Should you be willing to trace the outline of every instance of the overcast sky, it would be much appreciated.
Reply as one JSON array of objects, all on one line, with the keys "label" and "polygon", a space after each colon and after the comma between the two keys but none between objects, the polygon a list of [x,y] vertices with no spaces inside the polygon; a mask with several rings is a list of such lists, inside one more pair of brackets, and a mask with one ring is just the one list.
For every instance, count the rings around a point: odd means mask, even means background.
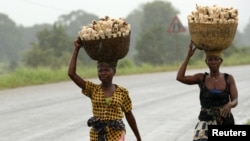
[{"label": "overcast sky", "polygon": [[[155,0],[0,0],[0,12],[9,16],[9,18],[16,22],[19,25],[28,26],[32,26],[35,24],[49,23],[51,24],[55,22],[59,16],[63,14],[67,14],[74,10],[83,10],[89,13],[95,14],[100,17],[103,17],[107,15],[113,18],[125,17],[131,12],[139,7],[143,4],[154,1]],[[224,7],[233,7],[239,10],[239,23],[238,28],[241,32],[250,21],[249,2],[248,0],[164,0],[172,3],[173,7],[175,7],[180,13],[178,16],[181,21],[183,25],[187,26],[187,16],[195,9],[195,4],[211,6],[215,4]]]}]

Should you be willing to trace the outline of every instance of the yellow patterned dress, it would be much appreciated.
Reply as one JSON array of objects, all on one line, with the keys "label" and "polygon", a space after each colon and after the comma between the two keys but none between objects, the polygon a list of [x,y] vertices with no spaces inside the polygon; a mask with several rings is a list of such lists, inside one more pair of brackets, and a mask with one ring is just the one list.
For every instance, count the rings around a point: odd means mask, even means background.
[{"label": "yellow patterned dress", "polygon": [[[108,103],[107,104],[107,99],[104,98],[104,93],[102,89],[100,84],[96,84],[89,81],[86,81],[86,85],[85,89],[82,90],[82,93],[91,99],[92,107],[93,117],[99,121],[106,123],[112,123],[110,127],[110,124],[105,124],[104,131],[105,136],[106,140],[111,141],[118,141],[122,136],[125,132],[125,126],[122,121],[123,116],[124,118],[124,113],[128,112],[132,110],[132,103],[127,89],[115,84],[116,88],[116,89],[113,95],[108,101]],[[99,141],[100,139],[100,135],[98,131],[92,126],[90,132],[90,140],[93,141]],[[116,128],[112,125],[119,126],[118,128]],[[119,128],[122,126],[124,126],[124,128]]]}]

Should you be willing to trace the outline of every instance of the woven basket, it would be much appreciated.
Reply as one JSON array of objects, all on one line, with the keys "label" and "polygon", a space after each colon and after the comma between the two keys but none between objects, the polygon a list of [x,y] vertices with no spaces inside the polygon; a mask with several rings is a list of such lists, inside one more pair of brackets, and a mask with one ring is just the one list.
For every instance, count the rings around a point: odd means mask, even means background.
[{"label": "woven basket", "polygon": [[231,24],[214,24],[196,23],[188,23],[191,39],[194,43],[194,44],[198,49],[210,51],[208,50],[223,50],[229,47],[234,38],[235,34],[237,30],[237,23]]},{"label": "woven basket", "polygon": [[126,36],[117,37],[113,38],[108,38],[96,40],[82,40],[82,44],[86,52],[89,56],[91,59],[99,61],[115,61],[124,58],[127,54],[129,50],[130,40],[130,34]]}]

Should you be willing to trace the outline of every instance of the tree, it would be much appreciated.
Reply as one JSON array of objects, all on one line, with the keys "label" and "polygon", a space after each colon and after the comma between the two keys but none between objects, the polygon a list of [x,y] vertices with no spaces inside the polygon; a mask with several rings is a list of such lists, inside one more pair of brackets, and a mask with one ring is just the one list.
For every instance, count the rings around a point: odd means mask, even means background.
[{"label": "tree", "polygon": [[57,23],[64,26],[68,35],[73,38],[77,37],[77,33],[81,30],[82,26],[87,25],[88,25],[94,20],[98,20],[99,18],[99,17],[93,14],[90,14],[81,10],[76,10],[78,11],[73,11],[68,14],[64,15],[61,15],[58,20]]},{"label": "tree", "polygon": [[14,61],[15,62],[19,60],[20,58],[20,54],[17,53],[21,51],[20,46],[22,46],[22,44],[21,39],[22,35],[16,26],[15,22],[12,21],[7,15],[3,14],[0,13],[0,43],[1,41],[0,48],[0,62],[9,62],[9,63]]},{"label": "tree", "polygon": [[64,64],[69,62],[65,60],[62,61],[61,59],[66,57],[63,56],[68,54],[64,52],[69,52],[72,45],[71,46],[71,41],[69,37],[62,26],[57,24],[54,24],[52,29],[51,30],[45,29],[37,33],[38,43],[33,43],[33,47],[28,51],[25,54],[23,60],[26,65],[33,67],[43,66],[56,68],[66,65]]},{"label": "tree", "polygon": [[[158,26],[156,25],[155,27],[151,27],[150,29],[143,32],[142,31],[140,37],[138,40],[136,48],[138,51],[138,53],[136,57],[135,56],[135,60],[137,60],[137,64],[145,63],[158,64],[162,64],[166,61],[165,60],[167,53],[166,43],[165,45],[164,43],[165,35],[164,28],[163,30],[162,26]],[[155,34],[156,33],[158,34]],[[148,40],[145,40],[146,39]]]},{"label": "tree", "polygon": [[142,29],[141,24],[143,17],[143,12],[141,8],[137,9],[131,12],[126,19],[126,20],[131,26],[130,44],[130,48],[128,53],[127,58],[133,59],[133,57],[136,53],[135,45],[136,41],[139,37],[139,34]]},{"label": "tree", "polygon": [[[66,15],[61,15],[56,23],[60,24],[61,25],[65,28],[67,34],[70,38],[73,47],[73,42],[78,35],[78,33],[81,29],[83,25],[84,26],[88,25],[94,20],[98,20],[99,18],[99,17],[93,14],[88,13],[81,10],[76,10],[78,11],[73,11]],[[83,64],[87,65],[91,65],[94,63],[84,50],[83,48],[81,51],[80,49],[80,54],[78,58],[79,60],[79,62],[83,62]]]},{"label": "tree", "polygon": [[[176,60],[174,60],[175,54],[172,52],[175,52],[175,48],[174,39],[176,37],[169,33],[167,33],[167,29],[171,22],[173,17],[179,12],[172,7],[171,3],[160,1],[153,1],[155,2],[145,4],[143,8],[143,17],[140,24],[141,28],[140,34],[135,46],[136,51],[137,51],[135,55],[135,61],[140,64],[143,63],[149,63],[157,65],[160,65],[166,63],[167,61],[172,62]],[[179,37],[182,42],[182,36],[179,36]]]},{"label": "tree", "polygon": [[0,14],[0,43],[1,41],[0,48],[0,63],[4,64],[9,66],[9,67],[8,71],[13,70],[17,67],[18,67],[21,62],[22,58],[22,55],[26,50],[27,49],[31,47],[31,43],[36,41],[35,33],[43,28],[51,26],[52,25],[45,25],[47,24],[41,25],[36,25],[32,27],[27,27],[17,26],[15,22],[8,17],[8,16],[4,14]]},{"label": "tree", "polygon": [[246,46],[250,47],[250,42],[249,38],[250,34],[250,19],[249,22],[245,28],[244,29],[244,30],[243,34],[241,38],[242,38],[242,43],[245,47]]}]

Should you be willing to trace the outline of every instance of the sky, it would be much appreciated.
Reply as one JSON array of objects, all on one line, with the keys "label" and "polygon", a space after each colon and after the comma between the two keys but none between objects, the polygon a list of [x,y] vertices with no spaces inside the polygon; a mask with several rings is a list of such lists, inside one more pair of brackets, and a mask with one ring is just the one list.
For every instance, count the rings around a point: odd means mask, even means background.
[{"label": "sky", "polygon": [[[80,9],[88,13],[94,14],[100,17],[108,16],[113,18],[126,17],[134,10],[138,8],[143,4],[154,1],[155,0],[0,0],[0,13],[6,14],[11,19],[18,25],[21,25],[25,27],[34,26],[32,25],[46,23],[53,24],[57,20],[59,16],[64,14],[68,14],[73,11],[80,10]],[[195,10],[196,4],[206,6],[211,6],[215,4],[222,7],[232,7],[238,10],[239,13],[238,18],[239,18],[238,29],[242,32],[246,26],[250,21],[250,16],[248,8],[249,8],[249,4],[248,0],[161,0],[164,1],[171,2],[173,7],[181,14],[177,15],[184,26],[187,26],[187,17],[191,12]]]}]

